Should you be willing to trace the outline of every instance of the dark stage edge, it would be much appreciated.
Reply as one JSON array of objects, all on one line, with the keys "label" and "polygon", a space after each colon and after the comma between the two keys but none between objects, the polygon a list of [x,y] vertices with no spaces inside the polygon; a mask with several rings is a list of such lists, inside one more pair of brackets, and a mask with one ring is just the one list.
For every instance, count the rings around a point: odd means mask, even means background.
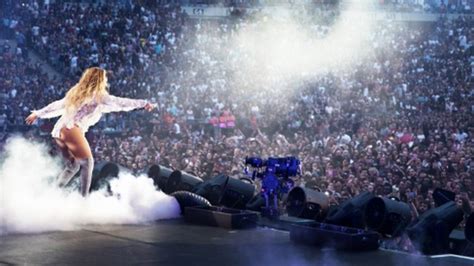
[{"label": "dark stage edge", "polygon": [[156,222],[148,225],[122,225],[88,226],[81,230],[73,231],[0,236],[0,265],[157,265],[299,265],[404,265],[474,265],[474,260],[465,260],[453,257],[435,258],[398,253],[382,250],[361,253],[336,251],[331,249],[319,249],[315,247],[294,244],[290,241],[288,232],[261,227],[244,230],[235,230],[187,224],[181,219]]}]

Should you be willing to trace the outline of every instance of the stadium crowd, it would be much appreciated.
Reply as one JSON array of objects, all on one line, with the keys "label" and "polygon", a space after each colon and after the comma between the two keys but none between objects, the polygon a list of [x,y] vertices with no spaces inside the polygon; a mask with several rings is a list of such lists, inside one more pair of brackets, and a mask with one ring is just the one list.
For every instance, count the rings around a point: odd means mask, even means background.
[{"label": "stadium crowd", "polygon": [[[438,12],[467,13],[472,12],[472,3],[468,0],[380,0],[378,1],[373,1],[374,6],[385,8],[391,10],[406,12]],[[274,5],[288,5],[292,6],[303,5],[312,5],[323,6],[326,8],[332,8],[342,3],[350,1],[338,0],[183,0],[182,3],[193,5],[220,5],[230,7],[240,7],[247,8]]]},{"label": "stadium crowd", "polygon": [[[112,94],[129,97],[150,99],[159,105],[158,111],[151,113],[110,114],[88,133],[96,160],[113,161],[138,172],[155,163],[173,167],[207,179],[221,172],[240,178],[243,159],[247,156],[298,156],[302,161],[303,176],[297,178],[297,184],[330,192],[332,201],[338,202],[368,190],[380,195],[392,195],[414,204],[420,214],[435,205],[431,195],[437,186],[456,192],[458,202],[465,207],[474,206],[474,98],[473,20],[466,16],[452,21],[442,18],[430,25],[409,25],[386,21],[373,33],[377,43],[369,57],[354,67],[282,86],[292,86],[296,92],[292,97],[268,97],[268,87],[248,96],[253,80],[236,82],[231,76],[245,76],[245,70],[233,68],[232,63],[242,57],[235,48],[228,45],[234,32],[248,22],[242,20],[206,21],[192,21],[176,5],[150,9],[136,6],[129,10],[111,6],[82,6],[66,4],[44,6],[31,4],[26,7],[18,4],[2,22],[14,33],[18,47],[3,46],[0,50],[0,126],[4,143],[11,129],[18,129],[29,112],[61,97],[87,66],[97,65],[109,70]],[[28,49],[33,49],[65,76],[51,78],[42,71],[42,66],[28,61]],[[50,141],[49,133],[55,120],[45,120],[36,128],[25,133],[30,138]]]}]

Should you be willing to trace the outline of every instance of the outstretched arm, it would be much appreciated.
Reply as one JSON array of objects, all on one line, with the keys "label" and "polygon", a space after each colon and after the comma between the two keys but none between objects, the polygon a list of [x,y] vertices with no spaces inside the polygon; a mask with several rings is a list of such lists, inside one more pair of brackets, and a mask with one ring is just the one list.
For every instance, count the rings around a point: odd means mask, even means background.
[{"label": "outstretched arm", "polygon": [[27,124],[31,124],[38,118],[51,118],[59,116],[63,114],[63,111],[65,107],[65,100],[64,98],[59,100],[58,100],[51,103],[45,107],[41,109],[37,110],[33,110],[32,112],[25,120]]},{"label": "outstretched arm", "polygon": [[40,118],[49,118],[56,117],[62,115],[63,111],[65,107],[65,98],[58,100],[51,103],[42,109],[31,111],[35,114]]},{"label": "outstretched arm", "polygon": [[151,111],[154,107],[155,106],[149,103],[148,102],[148,101],[140,99],[132,99],[119,97],[111,95],[105,95],[104,98],[102,104],[103,102],[102,112],[107,113],[112,112],[129,111],[140,108],[144,108],[149,111]]}]

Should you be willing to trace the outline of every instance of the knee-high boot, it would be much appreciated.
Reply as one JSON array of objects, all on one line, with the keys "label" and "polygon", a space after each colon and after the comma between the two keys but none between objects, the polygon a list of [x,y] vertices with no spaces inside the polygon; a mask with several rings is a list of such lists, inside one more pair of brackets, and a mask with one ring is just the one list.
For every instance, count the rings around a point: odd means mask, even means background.
[{"label": "knee-high boot", "polygon": [[63,187],[67,185],[75,174],[79,171],[80,167],[80,166],[79,162],[75,159],[71,160],[67,160],[65,167],[65,168],[60,174],[57,179],[58,185],[59,187]]},{"label": "knee-high boot", "polygon": [[81,180],[81,194],[85,197],[89,195],[90,186],[91,186],[92,175],[94,164],[94,159],[91,157],[87,158],[78,160],[81,167],[81,174],[80,172]]}]

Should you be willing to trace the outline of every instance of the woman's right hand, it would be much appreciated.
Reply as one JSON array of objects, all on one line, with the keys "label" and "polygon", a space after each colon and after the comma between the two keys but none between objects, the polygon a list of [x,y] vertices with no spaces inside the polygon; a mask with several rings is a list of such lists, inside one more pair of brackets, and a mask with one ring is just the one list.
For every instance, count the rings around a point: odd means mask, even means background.
[{"label": "woman's right hand", "polygon": [[25,119],[26,124],[30,125],[34,123],[37,119],[38,117],[36,114],[32,113]]}]

